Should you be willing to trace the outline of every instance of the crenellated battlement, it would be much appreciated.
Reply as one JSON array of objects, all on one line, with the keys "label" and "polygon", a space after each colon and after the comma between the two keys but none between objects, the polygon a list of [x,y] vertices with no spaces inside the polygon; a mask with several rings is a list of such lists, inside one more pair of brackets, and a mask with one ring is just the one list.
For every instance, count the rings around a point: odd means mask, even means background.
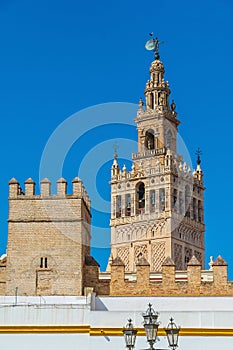
[{"label": "crenellated battlement", "polygon": [[89,211],[91,204],[90,199],[83,184],[83,183],[79,177],[75,177],[72,182],[72,194],[67,193],[67,182],[64,178],[60,178],[57,182],[57,192],[54,194],[51,193],[51,184],[50,180],[46,178],[40,181],[40,194],[36,194],[35,189],[36,191],[36,183],[32,178],[28,178],[24,183],[24,191],[19,182],[13,177],[9,182],[9,199],[52,199],[67,198],[65,199],[74,198],[78,198],[83,199]]},{"label": "crenellated battlement", "polygon": [[20,295],[82,295],[83,285],[83,272],[82,267],[86,256],[90,253],[91,224],[90,199],[80,178],[75,177],[72,182],[72,192],[67,194],[67,179],[61,178],[56,182],[57,188],[55,194],[51,192],[51,181],[47,178],[40,181],[40,194],[36,189],[36,183],[31,177],[26,180],[22,189],[20,183],[14,178],[9,181],[9,201],[8,234],[7,262],[5,267],[0,266],[0,294],[13,295],[16,285]]},{"label": "crenellated battlement", "polygon": [[233,282],[227,280],[227,264],[220,255],[212,265],[210,270],[201,270],[201,264],[194,255],[190,260],[185,271],[176,271],[174,261],[169,257],[166,258],[162,266],[162,272],[150,272],[150,265],[146,259],[142,256],[136,263],[136,271],[131,273],[126,271],[123,261],[118,257],[112,260],[111,265],[111,271],[107,273],[99,273],[98,266],[85,266],[86,270],[86,274],[85,287],[93,287],[96,293],[115,296],[205,296],[233,296]]},{"label": "crenellated battlement", "polygon": [[136,279],[130,280],[125,278],[125,267],[120,258],[118,258],[112,261],[111,270],[110,295],[134,295],[138,296],[143,295],[168,296],[214,296],[218,295],[231,296],[233,295],[233,282],[229,282],[227,279],[227,264],[220,255],[213,264],[207,275],[206,272],[201,269],[201,264],[194,255],[187,265],[187,270],[182,271],[183,275],[182,278],[175,269],[175,264],[170,257],[166,258],[162,266],[162,272],[156,279],[156,275],[152,276],[150,272],[150,265],[143,256],[136,262]]}]

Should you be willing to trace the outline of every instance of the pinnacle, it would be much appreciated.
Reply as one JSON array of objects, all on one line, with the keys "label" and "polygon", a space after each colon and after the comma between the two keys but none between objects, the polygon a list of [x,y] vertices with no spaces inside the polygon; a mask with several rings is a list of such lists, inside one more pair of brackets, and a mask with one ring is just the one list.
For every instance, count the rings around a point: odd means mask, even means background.
[{"label": "pinnacle", "polygon": [[25,184],[35,184],[34,180],[32,178],[28,178],[25,182]]},{"label": "pinnacle", "polygon": [[150,266],[149,262],[147,261],[143,255],[137,260],[136,265],[139,266]]},{"label": "pinnacle", "polygon": [[216,260],[213,264],[213,266],[228,266],[228,265],[225,260],[220,256],[222,255],[219,255]]},{"label": "pinnacle", "polygon": [[188,263],[187,266],[200,266],[201,264],[195,255],[194,254]]},{"label": "pinnacle", "polygon": [[125,266],[123,262],[119,256],[118,256],[114,259],[113,260],[111,265],[114,266]]},{"label": "pinnacle", "polygon": [[57,182],[58,183],[67,183],[67,182],[64,178],[60,178]]},{"label": "pinnacle", "polygon": [[9,185],[12,184],[19,184],[17,180],[14,178],[13,178],[9,181]]},{"label": "pinnacle", "polygon": [[75,177],[72,181],[72,183],[82,182],[80,178],[79,177]]},{"label": "pinnacle", "polygon": [[173,260],[172,260],[170,256],[168,256],[165,260],[162,265],[165,266],[175,266],[175,264]]},{"label": "pinnacle", "polygon": [[47,178],[45,178],[41,180],[40,183],[43,183],[41,184],[46,183],[50,183],[50,180]]}]

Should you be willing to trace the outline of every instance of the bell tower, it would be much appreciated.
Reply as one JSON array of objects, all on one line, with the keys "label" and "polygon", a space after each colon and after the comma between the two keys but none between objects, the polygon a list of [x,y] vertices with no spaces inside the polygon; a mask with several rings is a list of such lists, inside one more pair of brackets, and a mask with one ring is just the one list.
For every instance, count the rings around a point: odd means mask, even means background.
[{"label": "bell tower", "polygon": [[125,165],[121,171],[118,162],[117,156],[115,152],[111,173],[111,254],[112,258],[120,257],[125,265],[126,270],[131,272],[135,270],[137,260],[142,256],[149,261],[151,271],[160,271],[165,258],[169,255],[174,261],[177,269],[185,269],[187,264],[194,254],[204,268],[204,233],[205,229],[203,209],[204,205],[204,195],[203,174],[201,168],[200,152],[198,151],[197,169],[193,172],[177,152],[177,133],[180,122],[177,118],[176,106],[173,100],[169,103],[170,94],[169,83],[164,80],[165,69],[159,55],[159,42],[157,38],[146,42],[153,47],[155,58],[150,67],[150,79],[146,82],[145,95],[145,107],[142,99],[140,99],[138,112],[135,120],[138,132],[138,152],[132,154],[132,169],[128,172]]}]

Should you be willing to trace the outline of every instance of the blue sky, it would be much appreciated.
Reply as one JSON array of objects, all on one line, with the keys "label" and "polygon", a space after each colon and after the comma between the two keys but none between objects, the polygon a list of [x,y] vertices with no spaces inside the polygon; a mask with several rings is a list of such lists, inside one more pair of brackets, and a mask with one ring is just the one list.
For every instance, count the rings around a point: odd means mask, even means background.
[{"label": "blue sky", "polygon": [[[41,157],[47,141],[55,129],[71,115],[87,107],[108,102],[122,102],[137,103],[143,93],[152,56],[144,47],[149,32],[153,31],[160,39],[166,42],[161,48],[161,58],[166,68],[166,77],[169,81],[181,123],[179,130],[188,148],[194,163],[196,150],[199,146],[203,150],[202,165],[205,175],[206,260],[211,254],[216,258],[220,253],[229,264],[230,279],[233,279],[232,230],[231,224],[233,191],[232,180],[233,167],[232,156],[232,135],[233,117],[232,113],[233,49],[232,25],[233,3],[229,0],[218,0],[189,2],[185,1],[93,1],[56,0],[22,1],[0,0],[0,100],[1,134],[0,229],[1,234],[0,249],[1,253],[5,252],[7,236],[8,194],[8,180],[15,176],[22,184],[30,176],[38,183]],[[79,148],[74,145],[67,156],[62,173],[70,182],[76,175],[81,159],[90,140],[92,146],[106,139],[126,137],[130,131],[111,127],[93,133]],[[100,195],[107,200],[109,191],[108,183],[110,162],[103,162],[95,180]],[[108,254],[108,250],[94,249],[93,253],[103,268]],[[93,224],[97,223],[103,219],[103,226],[108,227],[108,217],[101,218],[93,211]],[[137,133],[131,129],[130,138],[134,139]]]}]

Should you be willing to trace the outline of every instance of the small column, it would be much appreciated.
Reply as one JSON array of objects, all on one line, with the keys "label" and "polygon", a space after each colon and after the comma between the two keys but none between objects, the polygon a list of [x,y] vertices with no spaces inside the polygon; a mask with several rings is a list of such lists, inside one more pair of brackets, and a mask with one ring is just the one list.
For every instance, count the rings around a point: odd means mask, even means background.
[{"label": "small column", "polygon": [[64,178],[60,178],[57,182],[57,195],[63,197],[65,197],[67,193],[67,182]]},{"label": "small column", "polygon": [[111,215],[111,219],[116,219],[116,197],[112,195],[111,194],[112,198],[111,203],[112,208]]},{"label": "small column", "polygon": [[145,192],[145,212],[146,214],[150,212],[150,191],[148,190],[146,191]]},{"label": "small column", "polygon": [[33,179],[32,178],[28,178],[25,182],[24,185],[25,183],[25,195],[29,197],[31,197],[35,195],[35,183]]},{"label": "small column", "polygon": [[142,130],[138,130],[138,152],[141,152],[142,151],[141,140],[142,134]]},{"label": "small column", "polygon": [[146,109],[147,111],[150,107],[150,95],[147,91],[145,98],[146,96]]},{"label": "small column", "polygon": [[18,181],[14,178],[12,178],[9,182],[9,197],[12,198],[16,198],[18,196],[19,192],[19,185]]},{"label": "small column", "polygon": [[160,204],[159,189],[155,189],[155,211],[159,211],[160,205]]},{"label": "small column", "polygon": [[157,103],[156,98],[156,94],[154,91],[153,96],[153,103],[152,107],[154,110],[157,105],[156,101]]},{"label": "small column", "polygon": [[167,210],[172,211],[172,207],[173,193],[172,194],[173,188],[171,187],[172,188],[166,187],[165,190],[165,210]]},{"label": "small column", "polygon": [[127,216],[125,215],[126,213],[126,196],[127,195],[123,194],[121,196],[121,210],[122,208],[121,216],[123,217]]},{"label": "small column", "polygon": [[135,197],[135,193],[131,193],[131,216],[134,216],[136,212],[135,204],[136,202]]},{"label": "small column", "polygon": [[43,178],[45,179],[41,180],[40,184],[41,188],[41,196],[44,197],[49,197],[51,194],[51,183],[49,179],[47,178]]}]

